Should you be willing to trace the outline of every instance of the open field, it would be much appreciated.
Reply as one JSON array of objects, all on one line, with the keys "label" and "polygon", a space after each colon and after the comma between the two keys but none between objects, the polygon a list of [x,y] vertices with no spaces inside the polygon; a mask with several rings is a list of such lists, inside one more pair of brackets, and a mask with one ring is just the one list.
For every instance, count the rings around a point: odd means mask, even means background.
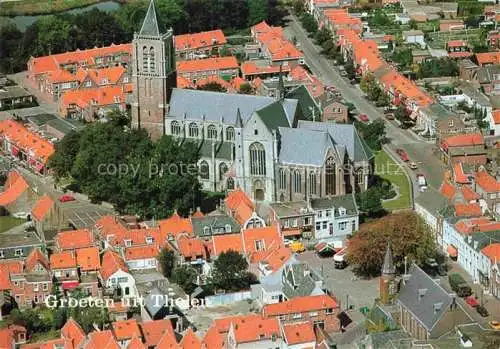
[{"label": "open field", "polygon": [[427,33],[429,39],[431,39],[427,41],[431,48],[440,49],[444,49],[447,42],[451,40],[465,40],[472,45],[476,44],[480,44],[480,37],[481,29],[475,28],[474,29],[460,30],[453,31],[449,32],[433,32]]},{"label": "open field", "polygon": [[375,164],[378,175],[383,178],[391,182],[393,186],[397,188],[399,195],[396,199],[384,201],[383,206],[385,209],[390,210],[405,209],[411,207],[410,202],[410,189],[407,177],[404,173],[404,169],[400,168],[398,164],[384,151],[379,151],[375,157]]},{"label": "open field", "polygon": [[[0,1],[0,13],[4,16],[31,15],[49,14],[61,12],[72,9],[84,7],[111,0],[20,0],[16,1]],[[123,3],[131,0],[112,0],[115,2]]]}]

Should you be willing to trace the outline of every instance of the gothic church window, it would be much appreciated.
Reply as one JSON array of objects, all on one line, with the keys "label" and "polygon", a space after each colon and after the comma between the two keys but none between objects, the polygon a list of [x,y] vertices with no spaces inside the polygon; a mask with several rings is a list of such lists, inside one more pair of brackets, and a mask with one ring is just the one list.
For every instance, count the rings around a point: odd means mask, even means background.
[{"label": "gothic church window", "polygon": [[219,180],[223,180],[224,176],[224,174],[228,171],[228,167],[225,163],[221,163],[219,166]]},{"label": "gothic church window", "polygon": [[155,52],[153,47],[150,48],[149,59],[149,72],[151,73],[155,73]]},{"label": "gothic church window", "polygon": [[250,175],[266,175],[266,168],[265,151],[264,146],[260,143],[256,142],[251,144],[249,148],[250,152]]},{"label": "gothic church window", "polygon": [[279,172],[279,188],[283,190],[286,190],[287,188],[287,171],[284,169],[280,169]]},{"label": "gothic church window", "polygon": [[317,193],[316,191],[317,183],[317,178],[316,173],[312,172],[310,172],[309,177],[309,194],[314,195],[318,194]]},{"label": "gothic church window", "polygon": [[230,141],[234,140],[235,136],[235,132],[233,127],[228,127],[226,130],[226,140]]},{"label": "gothic church window", "polygon": [[234,179],[231,177],[230,176],[227,180],[227,189],[231,190],[234,189]]},{"label": "gothic church window", "polygon": [[144,73],[148,73],[149,69],[149,51],[147,47],[145,45],[143,48],[143,54],[142,58],[143,62],[143,71]]},{"label": "gothic church window", "polygon": [[189,126],[189,137],[198,137],[199,130],[198,129],[198,125],[197,127],[196,123],[191,123]]},{"label": "gothic church window", "polygon": [[200,174],[201,179],[209,179],[210,175],[209,170],[209,166],[207,162],[206,161],[202,161],[199,168]]},{"label": "gothic church window", "polygon": [[174,135],[180,135],[181,133],[181,127],[178,121],[172,121],[171,124],[171,133]]},{"label": "gothic church window", "polygon": [[299,170],[295,170],[294,173],[294,179],[293,177],[294,185],[294,192],[297,193],[301,193],[302,189],[301,180],[301,174]]},{"label": "gothic church window", "polygon": [[326,195],[335,195],[335,174],[336,168],[335,163],[333,157],[329,157],[326,161],[325,181],[326,183]]},{"label": "gothic church window", "polygon": [[210,139],[216,139],[217,137],[217,130],[215,126],[213,125],[209,125],[207,129],[207,138]]}]

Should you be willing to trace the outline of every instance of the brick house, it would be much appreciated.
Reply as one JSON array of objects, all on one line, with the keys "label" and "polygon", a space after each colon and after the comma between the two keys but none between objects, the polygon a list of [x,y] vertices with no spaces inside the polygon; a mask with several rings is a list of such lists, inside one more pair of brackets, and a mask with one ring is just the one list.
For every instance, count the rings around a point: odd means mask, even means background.
[{"label": "brick house", "polygon": [[322,121],[326,122],[347,123],[348,119],[348,107],[343,104],[334,100],[333,102],[328,104],[323,108]]},{"label": "brick house", "polygon": [[440,144],[440,147],[442,155],[442,160],[450,166],[459,163],[474,165],[485,165],[487,160],[484,138],[481,134],[477,133],[471,134],[462,134],[445,138]]},{"label": "brick house", "polygon": [[339,312],[339,306],[336,300],[330,296],[326,295],[297,297],[287,301],[279,303],[265,305],[262,310],[262,314],[264,318],[269,318],[273,317],[278,318],[283,324],[306,321],[311,321],[315,326],[325,330],[327,332],[331,332],[340,331],[340,322],[337,316]]},{"label": "brick house", "polygon": [[75,230],[63,231],[58,233],[55,239],[55,245],[59,251],[72,251],[83,248],[91,247],[95,246],[94,237],[93,233],[85,228],[80,230]]},{"label": "brick house", "polygon": [[58,283],[60,284],[63,290],[70,290],[78,286],[79,284],[78,270],[77,265],[75,253],[74,251],[64,251],[62,252],[53,253],[50,257],[50,263],[53,274]]},{"label": "brick house", "polygon": [[79,286],[86,294],[95,297],[100,296],[99,282],[98,277],[98,273],[101,267],[100,260],[99,249],[96,247],[87,247],[85,248],[80,248],[75,251],[76,255],[76,260],[79,272],[79,277],[80,281]]},{"label": "brick house", "polygon": [[178,75],[190,80],[195,83],[199,80],[211,77],[216,77],[228,81],[238,76],[239,74],[239,65],[235,57],[231,56],[225,57],[211,58],[187,61],[181,61],[177,62],[177,71]]},{"label": "brick house", "polygon": [[497,180],[484,169],[480,169],[474,176],[474,181],[472,185],[473,189],[485,200],[489,209],[495,213],[499,213],[500,209],[500,203],[498,199],[500,198],[500,182]]},{"label": "brick house", "polygon": [[176,56],[179,58],[188,60],[189,59],[202,58],[211,56],[213,53],[218,54],[220,49],[227,43],[227,41],[222,30],[218,29],[216,30],[206,31],[198,33],[178,35],[174,37]]}]

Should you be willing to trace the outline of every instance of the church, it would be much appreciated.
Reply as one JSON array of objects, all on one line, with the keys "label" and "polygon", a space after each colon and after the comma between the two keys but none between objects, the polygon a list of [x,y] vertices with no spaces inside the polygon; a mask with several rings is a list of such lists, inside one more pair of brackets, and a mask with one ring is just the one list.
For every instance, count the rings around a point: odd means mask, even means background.
[{"label": "church", "polygon": [[199,146],[200,156],[198,166],[202,185],[205,190],[214,191],[230,190],[240,187],[254,200],[272,202],[279,201],[283,202],[342,195],[367,189],[369,175],[374,155],[360,137],[352,124],[342,124],[315,122],[314,114],[320,112],[319,107],[302,85],[286,94],[282,79],[276,97],[270,97],[216,92],[176,88],[176,74],[174,36],[171,29],[165,34],[160,34],[153,0],[151,1],[141,30],[134,35],[133,45],[132,70],[134,88],[132,107],[132,127],[146,129],[154,140],[165,134],[178,138],[180,142],[194,142]]}]

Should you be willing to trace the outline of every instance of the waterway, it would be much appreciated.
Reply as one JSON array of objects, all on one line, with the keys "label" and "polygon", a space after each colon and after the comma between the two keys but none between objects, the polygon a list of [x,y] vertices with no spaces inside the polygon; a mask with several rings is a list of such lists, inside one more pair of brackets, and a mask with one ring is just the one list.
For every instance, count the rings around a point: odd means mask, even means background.
[{"label": "waterway", "polygon": [[[104,11],[111,12],[116,11],[120,8],[121,4],[111,1],[107,1],[105,2],[99,3],[80,8],[72,9],[60,13],[62,14],[69,13],[73,14],[80,13],[91,10],[95,8]],[[0,16],[0,24],[4,21],[9,21],[14,23],[21,31],[26,31],[24,30],[39,19],[50,15],[36,15],[34,16],[22,16],[8,17]]]}]

